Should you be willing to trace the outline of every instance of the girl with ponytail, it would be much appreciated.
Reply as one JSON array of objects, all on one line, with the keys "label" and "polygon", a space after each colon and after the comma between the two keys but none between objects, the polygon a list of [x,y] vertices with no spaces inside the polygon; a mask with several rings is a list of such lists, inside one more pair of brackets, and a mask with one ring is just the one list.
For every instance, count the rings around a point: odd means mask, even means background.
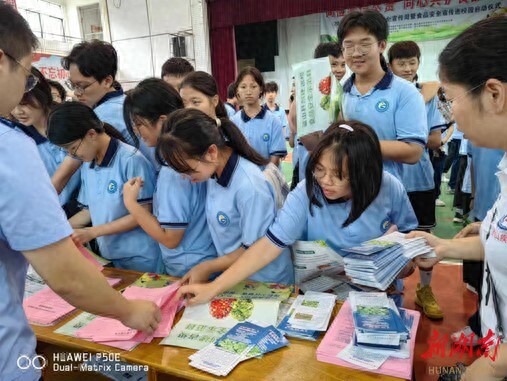
[{"label": "girl with ponytail", "polygon": [[49,114],[47,135],[50,141],[66,150],[69,155],[84,162],[81,171],[81,189],[77,200],[84,208],[69,220],[74,230],[72,237],[76,245],[83,245],[96,238],[102,256],[111,261],[115,267],[140,271],[157,271],[160,253],[158,245],[141,229],[125,207],[122,195],[123,184],[133,177],[140,177],[145,181],[138,200],[147,209],[151,211],[152,198],[155,184],[155,172],[148,160],[135,148],[125,143],[121,134],[109,124],[101,122],[92,109],[81,103],[72,102],[59,105]]},{"label": "girl with ponytail", "polygon": [[[173,169],[189,178],[193,182],[207,182],[206,217],[219,258],[198,264],[184,276],[183,280],[192,283],[201,283],[207,281],[212,274],[223,271],[233,264],[251,244],[263,236],[275,217],[276,209],[274,192],[259,168],[269,162],[251,147],[239,129],[226,118],[214,119],[199,110],[189,109],[174,111],[165,122],[157,147],[157,152]],[[294,279],[290,253],[287,248],[278,258],[251,276],[250,279],[267,282],[293,283]]]}]

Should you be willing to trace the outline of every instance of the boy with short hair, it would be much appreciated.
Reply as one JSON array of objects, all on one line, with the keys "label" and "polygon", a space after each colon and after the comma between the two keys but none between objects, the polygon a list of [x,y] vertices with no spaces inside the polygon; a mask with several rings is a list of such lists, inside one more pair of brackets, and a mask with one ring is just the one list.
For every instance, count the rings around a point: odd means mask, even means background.
[{"label": "boy with short hair", "polygon": [[[418,220],[418,230],[429,232],[436,225],[435,212],[435,188],[433,167],[430,160],[428,149],[439,149],[441,145],[441,130],[447,126],[446,122],[438,109],[438,99],[436,95],[425,105],[428,130],[428,141],[421,158],[415,165],[403,164],[403,183],[408,194],[409,198]],[[410,82],[421,92],[422,87],[417,81],[417,73],[420,62],[421,53],[417,44],[412,41],[401,41],[392,45],[388,53],[389,64],[394,74]],[[420,277],[420,282],[417,286],[415,303],[422,307],[426,316],[432,319],[441,319],[444,315],[433,294],[431,287],[432,268],[424,269],[419,267]]]},{"label": "boy with short hair", "polygon": [[416,164],[421,157],[428,138],[425,108],[423,98],[412,84],[394,75],[388,67],[382,54],[386,48],[388,33],[388,22],[380,12],[367,10],[363,12],[356,11],[348,14],[340,21],[337,34],[347,65],[353,73],[343,86],[344,93],[342,107],[342,115],[349,120],[358,120],[372,127],[378,135],[384,160],[384,168],[402,181],[402,164]]},{"label": "boy with short hair", "polygon": [[191,63],[185,59],[180,57],[173,57],[165,61],[162,67],[161,74],[161,78],[166,82],[173,87],[179,92],[179,88],[185,76],[195,70]]},{"label": "boy with short hair", "polygon": [[276,98],[278,94],[279,89],[277,83],[273,81],[266,83],[265,88],[265,98],[266,102],[263,107],[268,110],[274,114],[278,118],[282,124],[284,138],[285,137],[287,141],[289,137],[288,126],[288,122],[286,113],[284,109],[279,107],[279,106],[276,102]]}]

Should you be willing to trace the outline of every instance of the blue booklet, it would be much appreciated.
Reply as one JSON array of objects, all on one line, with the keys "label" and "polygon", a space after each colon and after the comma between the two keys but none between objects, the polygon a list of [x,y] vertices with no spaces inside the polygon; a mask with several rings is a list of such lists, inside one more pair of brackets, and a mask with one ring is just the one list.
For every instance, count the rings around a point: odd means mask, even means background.
[{"label": "blue booklet", "polygon": [[291,315],[292,310],[291,313],[287,314],[279,324],[278,329],[286,334],[287,336],[307,340],[316,341],[321,333],[319,331],[307,330],[295,328],[294,329],[288,321]]}]

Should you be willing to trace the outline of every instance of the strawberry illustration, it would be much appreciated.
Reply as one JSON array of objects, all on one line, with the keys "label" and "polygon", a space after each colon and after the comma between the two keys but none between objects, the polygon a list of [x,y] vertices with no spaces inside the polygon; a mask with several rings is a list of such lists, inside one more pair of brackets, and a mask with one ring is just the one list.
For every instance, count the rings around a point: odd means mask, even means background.
[{"label": "strawberry illustration", "polygon": [[319,90],[322,94],[327,95],[329,95],[331,91],[331,78],[332,77],[328,76],[324,78],[319,82]]},{"label": "strawberry illustration", "polygon": [[215,299],[210,302],[210,308],[209,306],[211,316],[217,319],[222,319],[228,316],[232,309],[232,304],[237,300],[232,298],[223,298],[221,299]]}]

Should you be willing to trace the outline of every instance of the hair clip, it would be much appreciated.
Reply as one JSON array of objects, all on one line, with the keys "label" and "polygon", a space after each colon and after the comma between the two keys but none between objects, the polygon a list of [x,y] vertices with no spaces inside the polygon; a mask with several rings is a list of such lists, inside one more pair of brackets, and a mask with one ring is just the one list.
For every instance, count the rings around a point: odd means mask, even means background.
[{"label": "hair clip", "polygon": [[354,130],[352,127],[346,124],[343,124],[339,125],[339,128],[342,128],[347,130],[351,132],[355,131]]},{"label": "hair clip", "polygon": [[221,123],[222,125],[220,118],[216,117],[218,118],[215,118],[216,123],[218,127],[221,127]]}]

